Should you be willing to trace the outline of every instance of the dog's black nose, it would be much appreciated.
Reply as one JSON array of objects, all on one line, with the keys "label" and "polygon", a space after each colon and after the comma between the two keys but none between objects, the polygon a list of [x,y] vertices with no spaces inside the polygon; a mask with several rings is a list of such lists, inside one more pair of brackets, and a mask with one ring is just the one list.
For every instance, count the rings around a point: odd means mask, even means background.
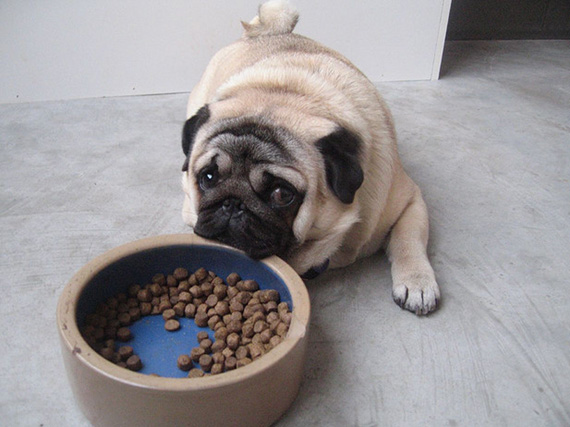
[{"label": "dog's black nose", "polygon": [[242,212],[245,208],[245,204],[239,199],[234,197],[230,197],[230,198],[225,199],[222,204],[223,211],[229,214],[234,213],[238,213]]}]

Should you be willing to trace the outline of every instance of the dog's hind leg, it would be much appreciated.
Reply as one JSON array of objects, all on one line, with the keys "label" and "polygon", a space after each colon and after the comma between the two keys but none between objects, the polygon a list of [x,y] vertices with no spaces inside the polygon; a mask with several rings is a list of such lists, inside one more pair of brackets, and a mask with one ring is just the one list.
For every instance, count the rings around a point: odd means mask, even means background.
[{"label": "dog's hind leg", "polygon": [[418,187],[414,185],[415,189],[409,203],[391,230],[387,250],[391,264],[391,268],[393,283],[393,300],[402,307],[418,314],[426,314],[436,309],[440,298],[440,290],[435,278],[433,269],[428,259],[426,250],[429,231],[427,208]]}]

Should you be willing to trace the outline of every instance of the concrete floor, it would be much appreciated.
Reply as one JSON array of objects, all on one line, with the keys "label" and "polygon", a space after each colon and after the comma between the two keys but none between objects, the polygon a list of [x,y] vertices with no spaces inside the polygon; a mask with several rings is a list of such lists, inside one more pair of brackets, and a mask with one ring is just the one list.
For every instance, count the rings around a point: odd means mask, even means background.
[{"label": "concrete floor", "polygon": [[[446,48],[441,81],[386,83],[378,86],[392,108],[399,134],[401,156],[410,174],[422,188],[431,214],[431,239],[429,251],[444,296],[440,310],[421,319],[399,308],[391,301],[389,265],[379,254],[343,270],[328,272],[309,284],[313,310],[306,374],[298,399],[277,425],[376,426],[549,426],[570,424],[570,49],[570,41],[450,42]],[[84,100],[0,106],[1,252],[2,295],[0,305],[2,350],[0,354],[0,424],[8,426],[84,426],[89,425],[75,404],[63,370],[55,321],[56,302],[66,282],[86,261],[113,247],[146,236],[187,231],[179,215],[182,201],[179,173],[183,160],[179,141],[187,94]]]}]

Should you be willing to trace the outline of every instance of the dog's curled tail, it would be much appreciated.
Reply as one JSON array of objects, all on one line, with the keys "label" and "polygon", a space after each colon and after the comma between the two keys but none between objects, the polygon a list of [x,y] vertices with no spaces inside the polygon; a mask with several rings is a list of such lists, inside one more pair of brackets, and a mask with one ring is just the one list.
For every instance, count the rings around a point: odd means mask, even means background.
[{"label": "dog's curled tail", "polygon": [[299,14],[295,7],[290,4],[287,0],[270,0],[260,5],[258,11],[258,15],[248,23],[241,21],[244,28],[244,36],[250,38],[268,35],[275,35],[291,33],[296,25],[299,18]]}]

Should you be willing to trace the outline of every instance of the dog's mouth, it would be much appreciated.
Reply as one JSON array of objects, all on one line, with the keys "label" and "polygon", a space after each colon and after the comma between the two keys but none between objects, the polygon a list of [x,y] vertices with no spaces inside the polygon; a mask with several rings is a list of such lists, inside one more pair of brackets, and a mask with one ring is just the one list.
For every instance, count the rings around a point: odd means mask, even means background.
[{"label": "dog's mouth", "polygon": [[217,205],[201,210],[193,231],[198,235],[205,238],[215,240],[243,251],[251,258],[259,259],[274,255],[283,256],[286,252],[293,232],[287,227],[273,221],[265,221],[246,208],[243,203],[233,202],[229,203],[225,201]]}]

